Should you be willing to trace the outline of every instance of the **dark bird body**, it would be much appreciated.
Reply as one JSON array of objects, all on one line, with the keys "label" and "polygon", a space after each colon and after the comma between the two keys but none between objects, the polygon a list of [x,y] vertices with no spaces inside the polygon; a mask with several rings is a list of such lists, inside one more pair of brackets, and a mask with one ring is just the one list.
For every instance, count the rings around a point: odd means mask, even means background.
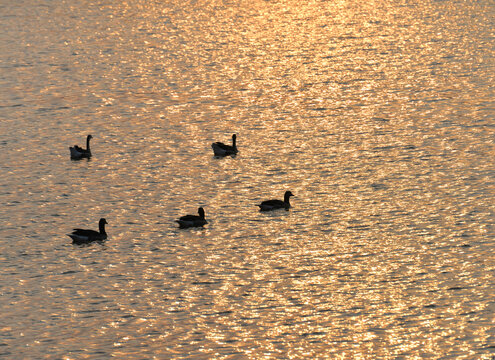
[{"label": "dark bird body", "polygon": [[224,156],[237,154],[238,151],[236,145],[236,134],[232,134],[232,139],[233,145],[227,145],[221,142],[216,142],[211,145],[215,156]]},{"label": "dark bird body", "polygon": [[198,207],[198,214],[200,215],[187,215],[180,217],[178,221],[177,219],[176,221],[179,225],[180,228],[197,227],[201,227],[208,223],[207,222],[205,218],[205,214],[204,210],[201,206],[199,209]]},{"label": "dark bird body", "polygon": [[92,139],[92,135],[88,135],[87,137],[86,144],[86,149],[84,149],[77,145],[74,145],[74,147],[69,147],[70,151],[71,159],[75,159],[90,158],[92,154],[91,155],[90,144],[90,140]]},{"label": "dark bird body", "polygon": [[284,201],[276,199],[272,200],[267,200],[258,205],[256,205],[260,207],[260,211],[269,211],[278,209],[282,209],[282,208],[287,210],[291,207],[290,202],[289,200],[291,196],[294,196],[291,191],[286,191],[284,195]]},{"label": "dark bird body", "polygon": [[107,235],[105,229],[105,224],[108,224],[105,218],[101,218],[99,221],[99,231],[84,229],[80,229],[78,228],[74,229],[72,233],[67,235],[72,238],[74,244],[82,244],[91,242],[95,241],[99,241],[107,239]]}]

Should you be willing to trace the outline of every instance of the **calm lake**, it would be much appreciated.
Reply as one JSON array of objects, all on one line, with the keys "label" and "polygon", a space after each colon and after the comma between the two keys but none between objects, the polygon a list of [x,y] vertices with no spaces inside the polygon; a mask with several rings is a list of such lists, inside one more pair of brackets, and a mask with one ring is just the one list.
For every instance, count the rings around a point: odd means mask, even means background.
[{"label": "calm lake", "polygon": [[[427,0],[328,1],[262,0],[188,1],[148,0],[0,0],[0,358],[11,359],[495,359],[495,104],[495,6],[493,1]],[[107,241],[75,246],[67,235],[74,228],[97,229],[100,217],[107,219]],[[290,211],[260,212],[256,205],[266,199],[282,199],[286,190],[293,192]],[[176,219],[185,214],[195,214],[202,205],[208,224],[203,228],[179,229]],[[219,141],[230,144],[235,132],[239,154],[215,158],[210,144]],[[70,160],[69,146],[84,144],[91,133],[92,159]]]}]

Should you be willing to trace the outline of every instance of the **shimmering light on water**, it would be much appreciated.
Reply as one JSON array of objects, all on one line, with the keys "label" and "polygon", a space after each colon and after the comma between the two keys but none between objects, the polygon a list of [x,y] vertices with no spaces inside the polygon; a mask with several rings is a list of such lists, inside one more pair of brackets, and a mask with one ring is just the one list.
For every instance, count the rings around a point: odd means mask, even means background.
[{"label": "shimmering light on water", "polygon": [[[24,1],[0,4],[3,31],[0,35],[0,202],[0,258],[2,282],[0,302],[0,355],[6,358],[233,358],[269,359],[274,358],[384,359],[413,358],[490,359],[495,352],[493,271],[494,207],[493,47],[494,7],[490,2],[428,1],[420,4],[407,1],[251,1],[182,3],[167,1]],[[108,242],[74,247],[66,235],[74,227],[96,228],[100,216],[108,219]],[[265,199],[281,198],[286,189],[296,194],[289,212],[259,213],[256,204]],[[174,220],[187,213],[195,213],[203,205],[209,224],[203,229],[179,230]],[[239,155],[222,159],[213,158],[210,143],[230,140],[232,133],[238,133]],[[90,132],[94,136],[92,160],[70,161],[68,146],[82,143]]]}]

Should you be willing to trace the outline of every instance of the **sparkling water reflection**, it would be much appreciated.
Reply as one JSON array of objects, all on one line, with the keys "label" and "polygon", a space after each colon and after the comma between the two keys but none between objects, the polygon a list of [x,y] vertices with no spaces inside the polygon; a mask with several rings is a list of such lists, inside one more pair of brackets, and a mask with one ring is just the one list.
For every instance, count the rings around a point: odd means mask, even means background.
[{"label": "sparkling water reflection", "polygon": [[[0,5],[3,31],[0,35],[0,148],[0,217],[1,275],[0,354],[7,358],[205,358],[226,359],[314,358],[345,359],[446,358],[489,359],[495,352],[493,317],[494,172],[493,167],[493,5],[489,2],[430,1],[420,4],[407,1],[307,1],[200,2],[146,1],[24,1]],[[107,218],[109,239],[103,244],[75,247],[65,235],[74,227],[95,228],[99,217]],[[203,205],[209,224],[203,229],[179,230],[173,221],[182,214],[194,212]],[[256,206],[262,199],[281,198],[287,189],[294,193],[291,210],[260,214]],[[239,152],[236,157],[214,158],[210,143],[227,139],[237,132]],[[92,159],[71,162],[68,148],[92,133]]]}]

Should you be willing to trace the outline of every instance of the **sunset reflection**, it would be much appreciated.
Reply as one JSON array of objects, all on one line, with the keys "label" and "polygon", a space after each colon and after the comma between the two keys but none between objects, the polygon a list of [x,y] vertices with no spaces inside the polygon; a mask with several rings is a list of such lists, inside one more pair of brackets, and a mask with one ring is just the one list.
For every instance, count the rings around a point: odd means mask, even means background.
[{"label": "sunset reflection", "polygon": [[[14,3],[3,6],[5,27],[0,43],[5,116],[0,126],[0,143],[5,160],[0,164],[1,237],[4,241],[0,257],[3,278],[0,356],[25,358],[304,359],[489,358],[493,353],[493,188],[492,73],[489,64],[493,54],[490,4],[486,1],[425,3],[336,1],[172,2],[135,0],[98,2],[69,0],[61,4]],[[75,226],[93,226],[102,216],[108,220],[108,239],[100,244],[72,245],[66,235]],[[70,161],[68,147],[91,133],[91,161]],[[282,199],[286,191],[294,192],[290,208],[262,213],[256,205],[267,199]],[[208,224],[181,230],[174,221],[184,214],[194,214],[203,206]],[[211,143],[230,140],[235,133],[239,152],[233,156],[214,156]]]}]

